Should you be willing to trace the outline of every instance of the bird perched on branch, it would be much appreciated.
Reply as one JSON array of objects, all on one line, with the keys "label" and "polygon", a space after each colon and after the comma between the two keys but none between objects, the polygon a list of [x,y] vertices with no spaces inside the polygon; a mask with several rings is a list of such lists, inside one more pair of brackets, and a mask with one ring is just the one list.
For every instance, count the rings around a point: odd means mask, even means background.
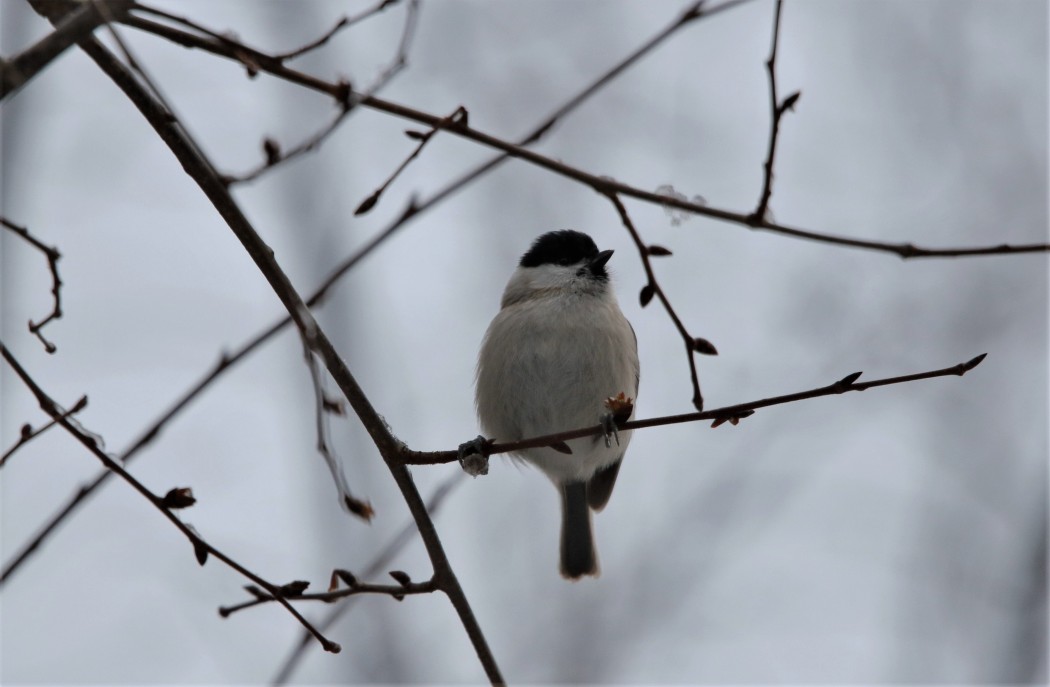
[{"label": "bird perched on branch", "polygon": [[477,368],[476,405],[482,429],[489,437],[508,442],[602,423],[606,436],[589,436],[546,447],[523,449],[514,455],[540,468],[559,489],[562,505],[560,569],[563,576],[574,580],[586,575],[598,576],[599,569],[592,531],[591,510],[600,511],[609,501],[631,432],[616,432],[616,425],[630,418],[639,383],[639,363],[635,333],[618,306],[606,267],[613,250],[600,251],[589,235],[569,229],[540,235],[523,256],[504,290],[500,310],[489,326],[482,345]]}]

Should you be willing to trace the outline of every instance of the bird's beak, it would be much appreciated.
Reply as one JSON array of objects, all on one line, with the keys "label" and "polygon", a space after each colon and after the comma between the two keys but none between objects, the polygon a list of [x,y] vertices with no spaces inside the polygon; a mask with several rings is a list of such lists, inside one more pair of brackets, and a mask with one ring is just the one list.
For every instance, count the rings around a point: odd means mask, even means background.
[{"label": "bird's beak", "polygon": [[593,272],[594,271],[601,270],[609,260],[613,254],[614,250],[606,250],[599,253],[588,264],[589,269]]}]

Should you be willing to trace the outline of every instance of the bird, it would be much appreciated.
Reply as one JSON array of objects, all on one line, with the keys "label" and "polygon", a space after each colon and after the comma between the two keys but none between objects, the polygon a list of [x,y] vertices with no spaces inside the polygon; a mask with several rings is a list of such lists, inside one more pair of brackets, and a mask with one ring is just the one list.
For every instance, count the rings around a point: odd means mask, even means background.
[{"label": "bird", "polygon": [[632,433],[616,431],[616,425],[633,415],[633,400],[637,397],[640,369],[635,332],[618,305],[606,266],[614,251],[599,251],[593,239],[583,232],[567,229],[545,233],[537,237],[519,261],[502,294],[501,307],[484,334],[476,371],[475,405],[483,433],[500,441],[512,441],[600,424],[606,428],[605,436],[588,436],[567,441],[568,454],[564,446],[523,449],[511,455],[539,468],[557,488],[561,496],[560,573],[570,581],[601,574],[592,529],[591,511],[601,511],[609,501]]}]

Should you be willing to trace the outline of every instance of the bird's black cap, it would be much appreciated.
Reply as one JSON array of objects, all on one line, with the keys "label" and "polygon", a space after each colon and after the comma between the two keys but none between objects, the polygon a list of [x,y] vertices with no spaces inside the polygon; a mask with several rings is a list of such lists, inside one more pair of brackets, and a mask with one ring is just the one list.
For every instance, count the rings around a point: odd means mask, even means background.
[{"label": "bird's black cap", "polygon": [[522,267],[535,267],[546,264],[567,266],[591,261],[600,254],[594,241],[586,234],[572,230],[560,230],[546,233],[538,237],[527,252],[523,255],[519,264]]}]

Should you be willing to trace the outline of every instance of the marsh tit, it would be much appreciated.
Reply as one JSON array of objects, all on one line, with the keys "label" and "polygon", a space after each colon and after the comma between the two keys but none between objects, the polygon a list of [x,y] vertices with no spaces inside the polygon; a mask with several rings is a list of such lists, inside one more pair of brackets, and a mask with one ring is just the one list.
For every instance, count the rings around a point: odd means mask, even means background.
[{"label": "marsh tit", "polygon": [[[635,333],[617,305],[606,267],[613,250],[599,251],[591,237],[579,231],[563,230],[542,234],[522,257],[503,293],[500,310],[486,332],[478,360],[475,401],[483,433],[499,441],[513,441],[602,423],[615,431],[606,399],[623,394],[633,400],[637,395],[640,371]],[[627,430],[611,441],[609,436],[590,436],[567,441],[571,455],[550,447],[525,449],[514,455],[542,469],[560,492],[562,508],[560,571],[568,579],[600,574],[591,525],[591,510],[600,511],[608,502],[631,434]]]}]

